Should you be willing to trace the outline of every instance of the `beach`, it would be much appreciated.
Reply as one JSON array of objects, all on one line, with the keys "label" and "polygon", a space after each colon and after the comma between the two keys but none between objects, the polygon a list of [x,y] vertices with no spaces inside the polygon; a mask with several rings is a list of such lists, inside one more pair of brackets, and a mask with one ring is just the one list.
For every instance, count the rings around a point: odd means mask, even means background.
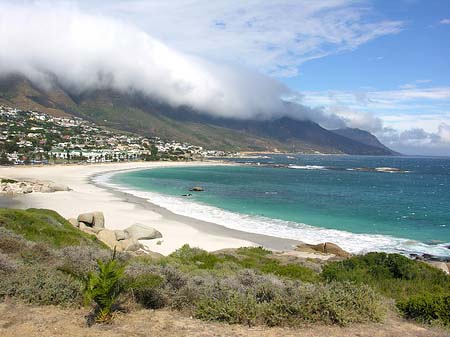
[{"label": "beach", "polygon": [[8,179],[50,181],[70,187],[71,191],[63,191],[51,193],[33,193],[11,197],[0,197],[1,207],[28,208],[43,208],[55,210],[66,218],[75,218],[82,213],[94,211],[101,211],[105,214],[106,228],[111,229],[123,229],[135,223],[140,223],[153,227],[162,233],[163,239],[140,241],[151,250],[166,255],[186,244],[204,249],[209,251],[246,246],[262,246],[277,250],[291,249],[298,241],[284,239],[263,235],[248,233],[226,228],[215,224],[175,214],[166,210],[143,199],[93,183],[93,177],[115,171],[198,165],[204,166],[211,165],[226,165],[221,163],[203,162],[139,162],[81,165],[30,166],[12,167],[0,167],[0,177]]}]

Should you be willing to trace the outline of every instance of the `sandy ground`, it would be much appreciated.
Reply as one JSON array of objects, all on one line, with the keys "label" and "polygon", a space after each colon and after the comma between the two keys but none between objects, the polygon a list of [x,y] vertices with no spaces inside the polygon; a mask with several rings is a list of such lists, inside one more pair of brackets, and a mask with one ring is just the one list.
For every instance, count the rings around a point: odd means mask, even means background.
[{"label": "sandy ground", "polygon": [[52,306],[39,307],[7,302],[0,304],[0,337],[15,337],[19,336],[34,337],[95,337],[148,337],[153,336],[164,337],[179,336],[208,337],[212,336],[219,337],[245,336],[254,337],[288,337],[292,336],[305,337],[443,337],[450,336],[449,331],[424,327],[393,317],[388,318],[384,324],[356,324],[349,327],[311,325],[296,329],[257,327],[248,327],[240,325],[231,325],[219,323],[209,323],[183,316],[179,313],[167,310],[139,310],[128,313],[120,313],[111,324],[103,325],[98,324],[87,328],[85,317],[87,313],[87,309],[64,309]]},{"label": "sandy ground", "polygon": [[13,200],[4,200],[3,204],[7,207],[28,208],[46,208],[55,210],[67,218],[76,217],[81,213],[99,210],[105,213],[106,229],[123,229],[135,223],[146,224],[155,228],[163,234],[163,240],[153,240],[143,242],[153,251],[167,255],[186,243],[211,251],[219,249],[255,245],[252,241],[240,239],[235,235],[227,235],[227,232],[212,223],[207,230],[195,227],[192,219],[181,217],[169,216],[157,208],[145,207],[130,196],[119,194],[107,189],[96,186],[89,181],[91,176],[105,172],[131,169],[165,167],[193,165],[218,165],[213,163],[204,162],[184,163],[156,162],[138,162],[136,163],[123,163],[87,165],[42,166],[26,167],[6,167],[0,168],[0,177],[15,179],[33,179],[51,181],[69,186],[73,190],[68,192],[42,193],[34,193],[16,196]]},{"label": "sandy ground", "polygon": [[273,250],[291,250],[299,241],[286,239],[234,230],[212,223],[175,214],[144,199],[104,186],[98,186],[91,181],[94,176],[110,172],[134,169],[146,169],[166,167],[221,165],[227,164],[212,162],[184,162],[180,163],[166,162],[134,162],[132,163],[121,163],[86,165],[72,165],[20,167],[0,167],[0,177],[21,180],[31,180],[50,181],[69,186],[73,190],[66,192],[44,193],[34,193],[12,197],[0,196],[0,207],[17,208],[42,208],[53,209],[66,218],[75,218],[81,213],[96,211],[101,211],[105,214],[106,228],[111,229],[123,229],[135,223],[141,223],[154,227],[163,234],[163,239],[142,241],[150,250],[166,255],[170,253],[187,243],[194,247],[199,247],[209,251],[246,246],[260,245]]}]

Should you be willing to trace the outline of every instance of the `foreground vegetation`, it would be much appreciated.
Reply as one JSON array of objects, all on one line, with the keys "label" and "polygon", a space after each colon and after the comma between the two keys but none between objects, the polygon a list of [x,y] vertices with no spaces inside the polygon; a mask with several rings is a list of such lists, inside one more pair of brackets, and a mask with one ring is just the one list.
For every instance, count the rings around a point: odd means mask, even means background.
[{"label": "foreground vegetation", "polygon": [[381,322],[394,303],[404,316],[429,323],[449,324],[450,278],[442,272],[423,263],[410,260],[399,255],[375,253],[327,264],[322,270],[309,268],[310,261],[287,262],[276,258],[271,252],[261,248],[247,248],[211,253],[185,245],[169,256],[156,259],[145,256],[118,254],[113,258],[113,253],[94,238],[75,229],[56,213],[51,211],[31,209],[26,211],[0,210],[0,298],[12,297],[31,303],[70,306],[93,305],[93,316],[98,322],[111,319],[114,310],[131,310],[137,306],[155,309],[167,307],[203,320],[253,325],[260,324],[271,326],[297,326],[307,323],[337,324],[342,326],[357,322]]}]

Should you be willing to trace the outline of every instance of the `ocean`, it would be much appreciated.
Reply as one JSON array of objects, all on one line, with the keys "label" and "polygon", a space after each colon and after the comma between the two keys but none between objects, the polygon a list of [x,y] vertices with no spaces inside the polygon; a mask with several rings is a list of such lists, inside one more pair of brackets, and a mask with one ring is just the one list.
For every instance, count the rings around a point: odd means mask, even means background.
[{"label": "ocean", "polygon": [[[429,254],[442,257],[450,257],[450,200],[450,158],[350,156],[338,155],[266,155],[251,159],[233,159],[239,166],[195,166],[157,169],[123,172],[110,176],[109,182],[114,187],[144,198],[175,213],[212,222],[237,230],[299,240],[309,243],[332,242],[353,253],[373,251],[395,252],[405,254]],[[204,192],[188,192],[193,186],[202,186]],[[182,196],[189,193],[193,196]]]}]

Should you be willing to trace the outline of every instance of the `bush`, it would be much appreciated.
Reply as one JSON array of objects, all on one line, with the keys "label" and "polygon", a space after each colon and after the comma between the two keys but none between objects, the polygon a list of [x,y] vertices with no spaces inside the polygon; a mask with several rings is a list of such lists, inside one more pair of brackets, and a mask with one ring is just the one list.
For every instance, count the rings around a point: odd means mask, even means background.
[{"label": "bush", "polygon": [[385,295],[397,300],[401,300],[413,295],[432,293],[445,294],[450,293],[450,278],[443,272],[425,263],[412,260],[397,254],[372,253],[362,256],[357,256],[344,261],[331,263],[325,266],[321,274],[324,279],[330,281],[349,281],[360,283],[368,284]]},{"label": "bush", "polygon": [[432,323],[436,322],[445,325],[450,325],[450,295],[429,295],[424,295],[414,296],[404,301],[398,302],[398,307],[407,318],[414,319],[426,323]]},{"label": "bush", "polygon": [[14,297],[30,303],[45,305],[53,305],[76,306],[81,304],[82,295],[81,293],[82,283],[68,275],[56,270],[42,266],[31,265],[21,268],[12,273],[3,274],[0,280],[0,298],[10,297]]},{"label": "bush", "polygon": [[0,253],[0,273],[4,272],[5,273],[12,273],[16,271],[19,267],[18,263],[7,255],[6,254]]},{"label": "bush", "polygon": [[69,246],[56,251],[56,258],[57,262],[56,265],[57,269],[79,278],[84,279],[88,273],[98,271],[98,260],[105,262],[111,258],[111,251],[90,246],[84,247],[81,250],[79,246]]},{"label": "bush", "polygon": [[165,295],[161,288],[164,282],[164,280],[161,276],[150,273],[142,274],[134,276],[128,276],[125,281],[125,287],[128,292],[130,292],[136,302],[142,305],[146,308],[157,309],[166,306],[168,301],[165,297]]},{"label": "bush", "polygon": [[212,270],[223,275],[232,274],[241,269],[253,269],[268,274],[273,274],[281,277],[308,282],[315,282],[319,280],[318,274],[312,270],[298,264],[282,264],[277,260],[270,257],[271,252],[261,247],[246,247],[237,249],[235,254],[225,252],[218,254],[212,254],[197,248],[192,248],[185,244],[184,246],[170,255],[166,263],[179,263],[181,268],[187,271],[198,269]]},{"label": "bush", "polygon": [[225,283],[219,282],[211,286],[207,287],[194,303],[194,316],[201,319],[223,321],[232,324],[237,323],[250,325],[261,324],[272,326],[296,326],[308,322],[312,323],[317,322],[328,324],[337,324],[344,326],[354,322],[367,322],[372,321],[379,322],[384,318],[385,310],[380,297],[368,287],[337,283],[325,285],[307,284],[289,284],[282,287],[273,285],[269,281],[254,288],[234,288]]},{"label": "bush", "polygon": [[412,260],[398,254],[370,253],[364,256],[358,256],[344,261],[331,263],[325,266],[321,275],[325,280],[338,282],[351,281],[360,284],[367,284],[384,295],[396,300],[398,309],[407,317],[426,322],[437,320],[444,324],[448,324],[444,316],[440,313],[450,295],[450,277],[443,272],[425,263]]}]

